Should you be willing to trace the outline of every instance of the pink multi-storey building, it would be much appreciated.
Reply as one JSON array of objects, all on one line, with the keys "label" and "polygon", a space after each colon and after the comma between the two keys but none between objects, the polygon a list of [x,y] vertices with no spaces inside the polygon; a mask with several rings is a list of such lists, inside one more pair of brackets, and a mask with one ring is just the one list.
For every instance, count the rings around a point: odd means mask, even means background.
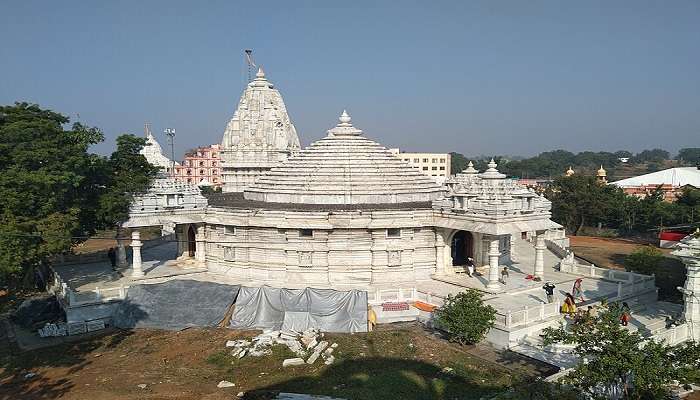
[{"label": "pink multi-storey building", "polygon": [[177,180],[202,186],[206,186],[221,187],[223,183],[221,176],[221,162],[220,155],[221,147],[218,143],[207,147],[200,147],[185,154],[185,158],[181,165],[176,165],[174,177]]}]

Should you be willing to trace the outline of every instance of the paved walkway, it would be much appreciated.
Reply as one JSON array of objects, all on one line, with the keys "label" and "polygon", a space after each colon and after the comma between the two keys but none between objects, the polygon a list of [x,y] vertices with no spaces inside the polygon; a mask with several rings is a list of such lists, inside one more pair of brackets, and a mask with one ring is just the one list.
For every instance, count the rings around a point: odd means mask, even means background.
[{"label": "paved walkway", "polygon": [[[114,271],[108,262],[74,265],[68,265],[55,267],[61,278],[77,291],[93,290],[97,287],[104,288],[126,286],[141,282],[155,283],[175,279],[190,279],[235,285],[264,286],[266,282],[252,281],[208,272],[203,268],[199,268],[173,260],[176,254],[176,243],[171,242],[143,250],[142,254],[145,277],[135,280],[130,277],[131,270],[125,269]],[[546,299],[542,286],[546,280],[554,282],[557,287],[556,297],[563,302],[566,292],[570,292],[577,276],[560,272],[554,269],[559,260],[551,251],[545,250],[545,269],[543,282],[534,282],[524,278],[534,270],[534,247],[528,242],[517,239],[514,243],[517,261],[509,266],[510,276],[500,293],[486,295],[484,299],[500,311],[521,309],[525,307],[545,303]],[[413,288],[442,297],[462,291],[467,287],[483,289],[486,284],[485,276],[470,277],[465,274],[438,277],[433,280],[402,285],[363,285],[330,287],[339,290],[346,290],[354,288],[363,290]],[[616,296],[617,291],[617,283],[591,278],[583,278],[584,299],[597,299]],[[305,284],[286,286],[291,289],[305,287]]]}]

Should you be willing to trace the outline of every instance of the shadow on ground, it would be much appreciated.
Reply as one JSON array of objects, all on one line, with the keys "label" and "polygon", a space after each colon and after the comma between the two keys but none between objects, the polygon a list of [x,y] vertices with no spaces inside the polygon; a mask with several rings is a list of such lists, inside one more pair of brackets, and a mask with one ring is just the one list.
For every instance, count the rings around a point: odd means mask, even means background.
[{"label": "shadow on ground", "polygon": [[21,351],[17,345],[4,339],[0,345],[0,399],[21,399],[25,400],[44,399],[56,399],[69,393],[74,386],[68,378],[52,379],[43,376],[42,370],[59,367],[69,368],[69,373],[73,374],[83,369],[91,363],[88,355],[98,349],[111,349],[117,347],[125,338],[131,334],[128,330],[116,332],[104,332],[110,336],[92,337],[78,342],[64,343],[56,346],[28,351]]},{"label": "shadow on ground", "polygon": [[244,399],[251,400],[272,399],[280,392],[303,393],[329,396],[351,400],[356,399],[476,399],[506,390],[503,386],[493,384],[488,381],[471,379],[467,373],[457,368],[447,372],[434,365],[419,361],[390,358],[365,358],[360,360],[356,359],[343,360],[326,369],[320,375],[295,378],[246,393]]}]

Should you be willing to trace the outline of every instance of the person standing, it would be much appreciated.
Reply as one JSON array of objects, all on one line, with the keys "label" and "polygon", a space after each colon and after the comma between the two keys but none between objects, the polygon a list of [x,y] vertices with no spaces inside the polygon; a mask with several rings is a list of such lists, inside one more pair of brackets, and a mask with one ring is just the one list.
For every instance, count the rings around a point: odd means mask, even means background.
[{"label": "person standing", "polygon": [[582,303],[586,300],[583,297],[583,292],[581,284],[582,284],[582,279],[584,278],[577,278],[573,285],[572,292],[572,296],[574,300],[579,299]]},{"label": "person standing", "polygon": [[576,311],[576,307],[575,302],[573,297],[570,293],[566,293],[566,298],[563,305],[562,306],[561,312],[568,315],[571,317],[575,316]]},{"label": "person standing", "polygon": [[504,266],[501,272],[501,281],[504,285],[507,283],[507,279],[509,276],[509,272],[507,266]]},{"label": "person standing", "polygon": [[620,320],[621,325],[626,326],[627,326],[629,322],[631,319],[631,309],[629,305],[625,302],[622,303],[622,304]]},{"label": "person standing", "polygon": [[469,257],[467,259],[467,270],[469,277],[473,277],[475,271],[475,267],[473,258]]},{"label": "person standing", "polygon": [[110,247],[107,253],[112,269],[116,269],[116,252],[114,248],[112,247]]},{"label": "person standing", "polygon": [[554,303],[554,292],[555,286],[551,281],[547,281],[543,287],[542,287],[545,291],[547,298],[547,302],[551,304],[552,303]]}]

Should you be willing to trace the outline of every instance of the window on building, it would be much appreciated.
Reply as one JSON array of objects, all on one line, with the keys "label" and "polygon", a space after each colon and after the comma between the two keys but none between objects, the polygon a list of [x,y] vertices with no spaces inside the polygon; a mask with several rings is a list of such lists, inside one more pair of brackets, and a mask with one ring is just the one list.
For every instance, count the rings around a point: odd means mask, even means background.
[{"label": "window on building", "polygon": [[388,228],[386,232],[387,237],[394,238],[400,237],[401,235],[401,229],[399,228]]},{"label": "window on building", "polygon": [[442,172],[443,170],[444,172],[445,168],[444,166],[440,166],[439,168]]},{"label": "window on building", "polygon": [[432,163],[437,163],[438,159],[437,158],[433,158],[432,161]]},{"label": "window on building", "polygon": [[187,181],[187,183],[192,183],[192,179],[190,178],[188,178]]},{"label": "window on building", "polygon": [[225,225],[224,228],[224,234],[227,235],[235,235],[236,233],[236,227],[234,226]]},{"label": "window on building", "polygon": [[168,194],[166,198],[167,200],[167,206],[176,206],[177,204],[177,199],[175,194]]},{"label": "window on building", "polygon": [[423,170],[426,171],[428,170],[428,167],[422,167]]},{"label": "window on building", "polygon": [[445,163],[446,161],[446,159],[445,158],[441,158],[440,161],[440,163]]},{"label": "window on building", "polygon": [[420,159],[418,158],[414,158],[413,161],[415,163],[419,163],[420,161]]},{"label": "window on building", "polygon": [[191,169],[189,169],[186,171],[187,175],[191,175],[191,171],[192,173]]},{"label": "window on building", "polygon": [[215,161],[213,162],[212,162],[211,166],[214,167],[218,166],[217,165],[217,162]]},{"label": "window on building", "polygon": [[437,170],[437,167],[435,166],[434,165],[431,169],[435,171]]},{"label": "window on building", "polygon": [[429,162],[428,161],[428,158],[424,158],[423,161],[425,163]]},{"label": "window on building", "polygon": [[202,161],[200,161],[199,164],[200,167],[202,167],[206,164]]},{"label": "window on building", "polygon": [[200,175],[204,175],[205,172],[203,172],[205,171],[200,169],[199,172]]},{"label": "window on building", "polygon": [[218,158],[218,153],[212,153],[212,158]]},{"label": "window on building", "polygon": [[213,183],[218,183],[218,178],[213,178]]},{"label": "window on building", "polygon": [[313,237],[313,230],[311,229],[300,229],[299,232],[300,237]]},{"label": "window on building", "polygon": [[[216,169],[214,169],[213,171],[212,169],[212,174],[215,175],[218,173]],[[444,170],[444,167],[443,168]]]}]

